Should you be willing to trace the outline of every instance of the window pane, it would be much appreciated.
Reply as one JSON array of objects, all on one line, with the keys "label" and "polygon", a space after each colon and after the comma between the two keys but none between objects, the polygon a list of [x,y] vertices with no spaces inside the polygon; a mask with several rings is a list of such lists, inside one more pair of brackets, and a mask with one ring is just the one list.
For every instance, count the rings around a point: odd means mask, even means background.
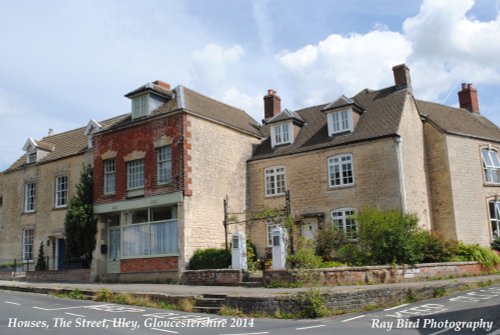
[{"label": "window pane", "polygon": [[149,253],[148,247],[149,243],[149,225],[143,224],[144,225],[129,226],[123,227],[123,254],[125,257],[132,256],[137,256],[148,255]]},{"label": "window pane", "polygon": [[113,159],[108,159],[104,161],[104,193],[115,193],[116,178],[115,175],[115,160]]},{"label": "window pane", "polygon": [[496,168],[500,168],[500,163],[498,157],[498,155],[496,151],[490,150],[490,154],[492,165]]},{"label": "window pane", "polygon": [[167,146],[158,148],[157,155],[157,160],[158,168],[157,166],[158,180],[158,184],[168,183],[171,181],[172,171],[172,163],[171,150],[171,146]]},{"label": "window pane", "polygon": [[128,188],[130,189],[143,187],[144,185],[144,162],[142,159],[138,160],[131,161],[127,163],[128,183]]},{"label": "window pane", "polygon": [[151,254],[154,255],[174,253],[177,253],[177,221],[172,221],[168,222],[157,223],[151,224]]},{"label": "window pane", "polygon": [[157,207],[151,209],[152,218],[151,221],[158,221],[175,219],[176,217],[176,211],[175,207]]}]

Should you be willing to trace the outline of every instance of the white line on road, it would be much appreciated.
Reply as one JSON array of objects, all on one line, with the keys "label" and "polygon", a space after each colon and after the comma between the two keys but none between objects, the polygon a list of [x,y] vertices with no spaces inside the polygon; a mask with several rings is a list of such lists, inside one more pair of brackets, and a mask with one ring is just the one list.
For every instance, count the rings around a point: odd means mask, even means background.
[{"label": "white line on road", "polygon": [[361,318],[367,315],[361,315],[359,316],[343,320],[340,322],[346,322],[360,318]]},{"label": "white line on road", "polygon": [[67,311],[65,314],[78,317],[86,317],[84,315],[80,315],[71,313],[67,313]]},{"label": "white line on road", "polygon": [[306,327],[296,328],[296,330],[302,330],[315,328],[324,327],[327,325],[316,325],[314,326],[310,326]]},{"label": "white line on road", "polygon": [[408,303],[406,304],[404,304],[393,307],[392,308],[384,309],[384,311],[389,311],[403,307],[409,305]]},{"label": "white line on road", "polygon": [[58,308],[54,308],[50,309],[48,308],[44,308],[35,306],[32,308],[36,309],[48,311],[65,310],[70,309],[85,308],[94,307],[92,306],[78,306],[74,307]]},{"label": "white line on road", "polygon": [[6,304],[19,305],[17,306],[21,305],[21,304],[13,302],[7,301],[5,301]]},{"label": "white line on road", "polygon": [[174,331],[167,330],[163,329],[155,328],[150,328],[150,329],[159,331],[171,333],[178,334],[178,332]]},{"label": "white line on road", "polygon": [[270,332],[260,332],[256,333],[245,333],[229,334],[219,334],[222,335],[254,335],[267,334]]},{"label": "white line on road", "polygon": [[452,326],[451,328],[445,329],[443,329],[439,331],[432,333],[428,334],[431,335],[435,335],[439,334],[444,333],[454,328]]}]

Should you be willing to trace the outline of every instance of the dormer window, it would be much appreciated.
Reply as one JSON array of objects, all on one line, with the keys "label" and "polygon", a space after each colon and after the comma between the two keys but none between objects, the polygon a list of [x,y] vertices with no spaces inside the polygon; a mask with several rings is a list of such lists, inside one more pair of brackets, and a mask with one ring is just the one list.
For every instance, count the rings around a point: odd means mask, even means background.
[{"label": "dormer window", "polygon": [[29,153],[27,157],[27,164],[31,164],[36,162],[37,156],[37,152],[35,151],[36,152]]},{"label": "dormer window", "polygon": [[92,119],[91,119],[87,125],[83,133],[87,136],[88,140],[88,145],[87,143],[88,148],[93,148],[94,144],[93,138],[95,133],[99,131],[103,128],[101,124],[100,124],[96,121]]},{"label": "dormer window", "polygon": [[292,143],[293,134],[291,134],[292,126],[291,122],[287,123],[284,123],[275,125],[271,127],[271,137],[272,147],[283,144]]},{"label": "dormer window", "polygon": [[145,94],[134,98],[132,100],[132,118],[137,118],[148,114],[148,99],[149,95]]},{"label": "dormer window", "polygon": [[346,132],[350,132],[353,130],[352,111],[350,108],[345,110],[328,113],[328,126],[329,136],[340,133]]}]

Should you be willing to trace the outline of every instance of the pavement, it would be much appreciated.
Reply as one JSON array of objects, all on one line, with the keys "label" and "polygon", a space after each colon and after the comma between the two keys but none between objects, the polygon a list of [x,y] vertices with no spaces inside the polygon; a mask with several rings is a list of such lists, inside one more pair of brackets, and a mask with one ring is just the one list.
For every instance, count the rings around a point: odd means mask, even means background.
[{"label": "pavement", "polygon": [[[220,294],[228,296],[253,297],[271,297],[293,295],[310,289],[310,287],[296,288],[251,288],[235,286],[197,286],[165,284],[109,283],[57,283],[14,281],[10,281],[0,280],[0,289],[4,290],[23,291],[30,291],[38,293],[47,293],[62,289],[78,289],[82,291],[90,291],[97,292],[105,288],[111,292],[124,293],[158,294],[174,296],[200,296],[204,294]],[[500,283],[500,274],[492,275],[467,277],[444,280],[438,280],[419,282],[410,282],[389,284],[339,286],[318,287],[322,293],[346,293],[350,292],[375,290],[387,288],[414,288],[429,287],[447,285],[454,285],[458,283],[465,284],[472,286],[489,281],[492,283]]]}]

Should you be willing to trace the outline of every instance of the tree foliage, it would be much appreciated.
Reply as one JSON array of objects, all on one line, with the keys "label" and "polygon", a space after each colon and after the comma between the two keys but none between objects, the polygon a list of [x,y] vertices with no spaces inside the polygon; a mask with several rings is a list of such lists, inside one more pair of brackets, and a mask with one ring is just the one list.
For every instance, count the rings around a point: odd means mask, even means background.
[{"label": "tree foliage", "polygon": [[47,270],[47,264],[46,264],[44,251],[43,242],[41,242],[38,254],[37,262],[35,266],[35,271],[43,271]]},{"label": "tree foliage", "polygon": [[90,165],[86,165],[83,169],[81,173],[79,182],[76,188],[76,195],[70,200],[64,224],[66,240],[66,253],[69,258],[78,259],[83,259],[87,266],[91,264],[92,254],[96,244],[95,236],[97,231],[97,223],[93,213],[92,198],[93,200],[93,186],[92,169]]}]

